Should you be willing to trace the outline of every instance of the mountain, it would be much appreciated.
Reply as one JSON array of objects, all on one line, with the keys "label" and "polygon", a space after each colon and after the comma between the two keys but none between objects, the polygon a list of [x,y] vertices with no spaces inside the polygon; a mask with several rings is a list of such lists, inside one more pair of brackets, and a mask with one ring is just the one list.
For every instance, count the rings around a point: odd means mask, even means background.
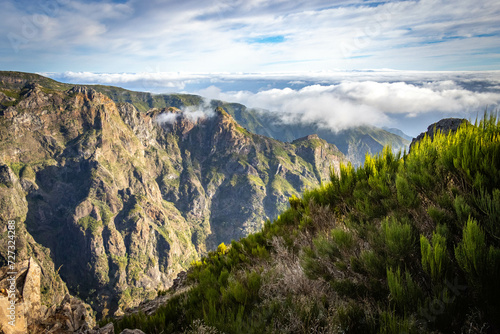
[{"label": "mountain", "polygon": [[331,181],[298,197],[289,198],[290,207],[272,222],[267,222],[262,230],[232,243],[230,247],[220,246],[190,268],[186,276],[162,301],[161,307],[150,303],[148,311],[134,313],[113,321],[115,330],[138,327],[148,333],[452,333],[499,333],[500,326],[500,177],[500,123],[496,115],[491,115],[475,125],[462,121],[455,131],[441,132],[421,138],[408,154],[401,156],[386,148],[379,156],[367,158],[363,167],[343,166],[339,175],[331,174]]},{"label": "mountain", "polygon": [[406,140],[410,142],[412,141],[413,137],[410,136],[406,134],[401,130],[396,128],[391,128],[383,127],[382,129],[389,132],[397,135]]},{"label": "mountain", "polygon": [[446,118],[439,121],[428,126],[427,131],[421,133],[415,138],[411,142],[409,150],[420,142],[425,136],[429,136],[432,140],[437,131],[441,133],[446,134],[450,132],[454,132],[464,123],[468,123],[467,119],[450,118]]},{"label": "mountain", "polygon": [[[395,152],[408,148],[412,138],[399,131],[400,133],[371,126],[362,126],[336,131],[322,127],[318,124],[287,123],[282,120],[289,116],[285,113],[280,114],[273,112],[248,108],[242,104],[213,100],[209,104],[212,108],[223,107],[225,111],[233,117],[237,123],[252,133],[263,135],[284,142],[291,142],[299,138],[314,134],[339,148],[342,153],[356,166],[362,165],[366,154],[373,154],[380,153],[385,145],[390,145]],[[93,89],[108,96],[117,103],[130,103],[142,113],[154,108],[160,109],[171,107],[181,108],[186,107],[201,107],[208,102],[201,96],[186,94],[155,94],[131,91],[118,87],[98,85],[92,85]],[[32,82],[42,82],[46,85],[58,86],[70,89],[72,85],[62,84],[40,76],[24,74]]]},{"label": "mountain", "polygon": [[411,141],[385,130],[371,126],[362,126],[336,131],[323,127],[319,124],[313,123],[310,124],[306,123],[286,122],[283,120],[287,118],[292,118],[290,114],[282,113],[280,114],[264,110],[257,110],[248,108],[241,104],[218,101],[212,101],[212,105],[222,106],[236,119],[238,123],[252,132],[267,136],[281,141],[290,142],[298,138],[306,136],[310,134],[316,134],[321,138],[332,144],[335,144],[351,163],[357,166],[362,165],[366,154],[376,154],[381,152],[386,145],[390,145],[395,152],[406,149]]},{"label": "mountain", "polygon": [[[329,179],[332,166],[337,171],[344,156],[335,146],[314,135],[286,143],[244,130],[223,106],[203,110],[185,110],[186,105],[199,105],[201,97],[182,95],[158,96],[129,92],[113,87],[89,87],[64,84],[33,74],[0,71],[0,215],[3,237],[0,241],[0,267],[8,265],[7,221],[16,220],[16,261],[35,261],[42,273],[39,285],[41,309],[38,319],[57,318],[51,306],[74,304],[67,292],[86,301],[100,317],[116,314],[168,288],[177,274],[208,251],[259,230],[267,219],[273,219],[288,206],[288,199]],[[36,318],[27,323],[35,326]],[[143,97],[150,102],[141,103]]]},{"label": "mountain", "polygon": [[[273,112],[265,110],[249,108],[241,104],[212,100],[208,104],[214,109],[220,106],[235,119],[237,123],[252,133],[263,135],[284,142],[291,142],[299,138],[314,134],[339,148],[351,163],[357,166],[362,165],[366,154],[373,154],[380,153],[385,145],[391,146],[394,152],[408,148],[412,138],[397,129],[383,129],[371,126],[362,126],[336,131],[326,128],[316,123],[299,123],[295,122],[289,123],[282,121],[287,118],[293,118],[291,114]],[[144,112],[154,108],[160,109],[171,107],[181,108],[186,107],[203,107],[207,102],[202,96],[188,94],[155,94],[131,91],[118,87],[98,85],[91,85],[93,89],[108,96],[117,103],[129,103],[133,105],[140,111]],[[42,82],[46,85],[58,86],[70,89],[71,85],[59,83],[44,77],[23,73],[32,82]]]},{"label": "mountain", "polygon": [[[285,113],[280,114],[273,112],[248,108],[242,104],[211,100],[209,103],[212,108],[222,107],[244,128],[253,133],[262,135],[285,142],[291,142],[299,138],[314,134],[339,148],[351,163],[357,166],[362,165],[366,154],[373,154],[380,153],[385,145],[390,145],[395,152],[408,148],[412,138],[402,133],[397,133],[371,126],[362,126],[336,131],[322,127],[318,124],[287,123],[283,121],[289,115]],[[201,107],[208,102],[198,95],[180,94],[154,94],[129,91],[122,88],[98,85],[92,87],[96,90],[105,94],[116,102],[127,102],[133,104],[138,110],[145,111],[152,108],[164,108],[171,106],[179,108],[191,106]]]}]

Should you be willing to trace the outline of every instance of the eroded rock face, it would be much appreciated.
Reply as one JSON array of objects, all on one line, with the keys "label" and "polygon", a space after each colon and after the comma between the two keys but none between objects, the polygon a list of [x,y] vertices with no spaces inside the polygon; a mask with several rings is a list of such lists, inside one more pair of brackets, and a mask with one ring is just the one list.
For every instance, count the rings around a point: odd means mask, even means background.
[{"label": "eroded rock face", "polygon": [[91,307],[80,300],[67,294],[59,306],[54,305],[41,314],[39,320],[29,325],[28,328],[31,332],[36,333],[90,333],[95,326],[95,320],[93,319]]},{"label": "eroded rock face", "polygon": [[436,132],[440,132],[447,135],[451,131],[456,131],[464,123],[468,123],[467,119],[450,118],[446,118],[439,121],[428,126],[427,131],[420,134],[415,138],[411,141],[409,152],[415,144],[423,139],[426,135],[433,139]]},{"label": "eroded rock face", "polygon": [[[77,319],[84,309],[65,297],[68,291],[92,304],[99,316],[118,314],[169,287],[178,273],[209,249],[259,230],[266,219],[275,217],[280,210],[288,204],[288,197],[328,179],[330,164],[337,166],[343,158],[336,148],[316,137],[306,138],[295,143],[284,143],[250,133],[244,129],[221,107],[204,117],[194,118],[172,106],[140,112],[131,103],[116,104],[104,94],[85,86],[57,89],[0,75],[0,89],[15,97],[14,101],[3,98],[0,109],[4,112],[0,119],[0,228],[5,232],[4,220],[15,219],[19,230],[18,251],[20,261],[35,257],[42,269],[40,301],[34,300],[29,308],[39,308],[46,318],[61,322],[63,328],[76,330],[83,326]],[[160,124],[157,117],[161,114],[177,113],[174,121]],[[6,264],[5,241],[0,240],[0,259]],[[37,280],[35,276],[26,287],[26,293],[34,290]],[[51,82],[50,87],[58,87],[62,84]]]},{"label": "eroded rock face", "polygon": [[8,266],[0,268],[0,327],[5,334],[45,333],[87,333],[96,326],[91,307],[80,300],[67,294],[59,304],[54,304],[48,307],[41,304],[41,278],[42,272],[40,267],[34,258],[16,264],[12,267]]}]

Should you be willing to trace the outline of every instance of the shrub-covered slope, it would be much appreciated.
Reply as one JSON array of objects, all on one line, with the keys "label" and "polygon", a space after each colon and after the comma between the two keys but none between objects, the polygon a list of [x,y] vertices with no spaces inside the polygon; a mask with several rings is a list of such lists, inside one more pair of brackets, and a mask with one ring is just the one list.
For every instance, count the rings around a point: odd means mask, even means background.
[{"label": "shrub-covered slope", "polygon": [[290,207],[272,223],[268,221],[262,231],[232,243],[230,247],[223,245],[199,262],[194,263],[189,273],[190,290],[173,298],[149,318],[141,314],[126,317],[115,324],[116,329],[141,328],[148,333],[193,332],[260,333],[491,333],[500,332],[500,147],[500,124],[495,116],[475,125],[463,124],[457,132],[448,135],[436,134],[433,141],[426,137],[412,148],[411,154],[399,156],[387,149],[375,158],[367,157],[364,167],[356,169],[349,165],[341,168],[340,177],[332,174],[330,183],[311,191],[306,191],[301,198],[290,197]]}]

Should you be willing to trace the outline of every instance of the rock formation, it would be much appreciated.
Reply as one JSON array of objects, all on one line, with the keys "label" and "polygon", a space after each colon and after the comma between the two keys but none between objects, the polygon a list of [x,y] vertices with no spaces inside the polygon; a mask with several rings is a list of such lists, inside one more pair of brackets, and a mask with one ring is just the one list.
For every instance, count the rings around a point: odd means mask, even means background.
[{"label": "rock formation", "polygon": [[455,131],[465,122],[469,122],[465,119],[451,118],[446,118],[439,121],[428,126],[427,131],[420,134],[415,138],[412,141],[410,145],[410,151],[413,146],[427,135],[433,140],[435,133],[440,132],[447,135],[451,131]]}]

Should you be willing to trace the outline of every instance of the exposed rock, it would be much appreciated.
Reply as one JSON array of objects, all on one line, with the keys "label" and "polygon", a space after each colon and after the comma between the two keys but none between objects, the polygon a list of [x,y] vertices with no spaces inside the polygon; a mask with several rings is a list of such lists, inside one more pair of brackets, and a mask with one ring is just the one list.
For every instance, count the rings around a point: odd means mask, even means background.
[{"label": "exposed rock", "polygon": [[175,291],[180,289],[186,286],[187,280],[187,272],[185,271],[181,271],[173,281],[173,283],[171,287],[170,286],[170,290]]},{"label": "exposed rock", "polygon": [[123,330],[120,334],[145,334],[144,332],[138,329],[127,329]]},{"label": "exposed rock", "polygon": [[296,144],[305,141],[316,140],[320,140],[319,136],[316,134],[311,134],[297,139],[292,142],[292,144]]},{"label": "exposed rock", "polygon": [[[46,313],[41,315],[40,319],[27,327],[32,333],[66,333],[70,332],[81,333],[92,333],[91,329],[95,327],[95,321],[92,316],[92,311],[89,305],[86,304],[79,299],[66,294],[66,296],[58,307],[54,305],[46,311]],[[99,333],[106,333],[104,332],[96,332]]]},{"label": "exposed rock", "polygon": [[7,119],[11,119],[17,115],[17,109],[11,106],[12,107],[9,107],[5,110],[3,112],[4,117]]},{"label": "exposed rock", "polygon": [[13,187],[15,177],[8,166],[4,164],[0,164],[0,185],[3,185],[9,188]]},{"label": "exposed rock", "polygon": [[75,86],[69,90],[68,93],[71,94],[82,94],[86,96],[86,97],[90,99],[94,99],[98,93],[93,89],[85,86]]},{"label": "exposed rock", "polygon": [[88,334],[114,334],[114,328],[113,323],[108,323],[108,324],[101,328],[97,330],[93,331],[89,331]]},{"label": "exposed rock", "polygon": [[415,138],[412,141],[410,145],[409,152],[415,144],[423,139],[426,135],[433,139],[436,132],[440,132],[443,134],[447,134],[451,131],[456,131],[464,123],[468,123],[467,119],[450,118],[446,118],[439,121],[428,126],[427,131],[420,134]]},{"label": "exposed rock", "polygon": [[[29,333],[56,333],[83,332],[94,327],[95,323],[90,306],[78,299],[67,295],[59,306],[53,305],[48,308],[41,304],[41,294],[40,289],[41,275],[41,271],[40,267],[33,258],[16,264],[14,269],[7,267],[0,268],[0,286],[3,292],[8,292],[0,294],[0,326],[5,334]],[[13,300],[15,303],[15,325],[10,324],[12,320],[9,309]]]},{"label": "exposed rock", "polygon": [[40,287],[41,277],[41,270],[40,268],[33,258],[30,258],[28,270],[26,276],[22,290],[22,295],[24,302],[25,308],[29,310],[28,321],[28,325],[35,321],[39,320],[43,314],[40,313],[41,305]]}]

